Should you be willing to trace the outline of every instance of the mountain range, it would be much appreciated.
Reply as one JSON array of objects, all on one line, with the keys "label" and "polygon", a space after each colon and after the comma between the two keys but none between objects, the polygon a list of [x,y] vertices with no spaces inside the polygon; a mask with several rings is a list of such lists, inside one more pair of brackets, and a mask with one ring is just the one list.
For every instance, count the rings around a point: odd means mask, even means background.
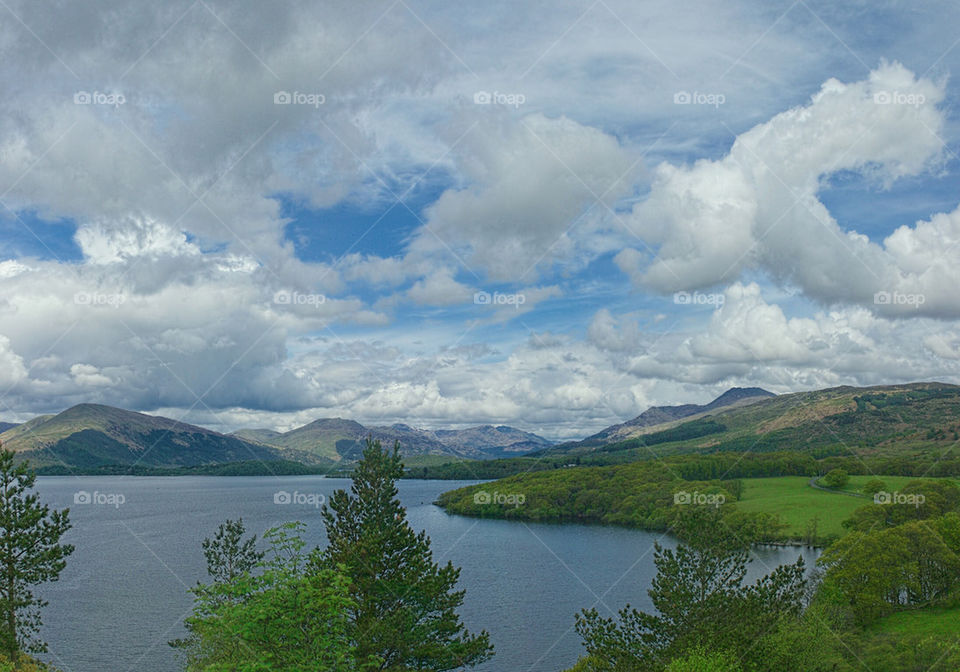
[{"label": "mountain range", "polygon": [[446,455],[467,459],[487,459],[516,456],[552,445],[550,441],[531,433],[505,426],[480,426],[457,430],[429,430],[414,428],[405,424],[395,424],[388,426],[365,426],[352,420],[335,418],[318,420],[284,433],[266,429],[251,429],[239,430],[231,435],[252,443],[285,451],[292,449],[309,452],[319,457],[335,461],[352,461],[359,457],[367,437],[380,440],[383,445],[391,446],[399,441],[403,455]]},{"label": "mountain range", "polygon": [[712,401],[705,405],[687,404],[672,406],[653,406],[636,417],[623,423],[611,426],[580,441],[566,443],[561,446],[568,449],[597,447],[635,437],[651,432],[653,428],[662,429],[664,425],[681,420],[690,420],[719,410],[749,405],[777,395],[758,387],[741,388],[734,386]]},{"label": "mountain range", "polygon": [[93,468],[111,465],[139,465],[145,467],[185,467],[233,462],[289,460],[314,465],[326,465],[357,460],[368,435],[390,446],[399,440],[403,456],[440,455],[463,459],[488,459],[521,454],[551,445],[550,441],[531,433],[504,426],[486,426],[434,432],[399,424],[383,427],[366,427],[352,420],[321,419],[285,433],[264,429],[248,429],[226,434],[170,419],[98,404],[80,404],[55,415],[41,415],[21,424],[8,423],[0,435],[1,444],[40,465]]},{"label": "mountain range", "polygon": [[819,457],[874,454],[907,459],[911,451],[931,451],[947,455],[960,439],[960,386],[935,382],[918,383],[865,387],[845,386],[773,396],[759,388],[735,389],[703,407],[673,407],[651,409],[634,420],[607,429],[583,441],[560,444],[531,455],[581,455],[596,452],[617,454],[619,462],[681,453],[740,452],[764,452],[786,450],[809,452]]},{"label": "mountain range", "polygon": [[287,461],[324,468],[335,465],[348,465],[357,459],[368,436],[390,445],[399,441],[404,457],[433,456],[461,460],[616,453],[616,460],[649,459],[654,445],[656,455],[690,452],[808,450],[820,455],[860,453],[904,454],[913,449],[949,450],[960,438],[960,386],[936,382],[861,388],[846,386],[776,396],[760,388],[732,388],[708,404],[651,407],[628,421],[607,428],[584,439],[555,445],[540,436],[509,427],[489,425],[452,430],[425,430],[402,424],[369,427],[352,420],[339,418],[319,419],[287,432],[264,429],[245,429],[227,434],[170,419],[96,404],[80,404],[55,415],[41,415],[21,424],[6,423],[0,442],[40,466],[90,468],[120,465],[151,467],[190,467],[241,462]]}]

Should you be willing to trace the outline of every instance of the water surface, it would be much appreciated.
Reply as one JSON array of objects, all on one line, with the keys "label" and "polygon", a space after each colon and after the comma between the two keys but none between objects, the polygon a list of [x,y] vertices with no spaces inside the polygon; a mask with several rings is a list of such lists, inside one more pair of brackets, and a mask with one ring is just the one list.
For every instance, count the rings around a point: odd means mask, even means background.
[{"label": "water surface", "polygon": [[[350,487],[347,479],[289,477],[40,477],[36,483],[43,500],[58,508],[70,506],[73,528],[66,539],[77,547],[59,581],[41,589],[50,604],[44,611],[44,637],[50,646],[49,660],[67,672],[172,672],[181,669],[168,641],[183,635],[182,621],[193,604],[186,589],[207,577],[200,544],[224,519],[243,517],[249,530],[258,533],[289,520],[306,522],[308,544],[325,545],[323,526],[311,495],[330,496],[335,489]],[[572,665],[583,651],[573,627],[576,612],[595,605],[603,614],[615,611],[627,604],[650,609],[646,591],[653,576],[653,543],[673,544],[660,534],[610,527],[534,524],[451,516],[432,504],[441,492],[476,481],[400,481],[400,496],[414,528],[428,531],[436,559],[462,567],[461,583],[468,593],[461,614],[470,630],[489,630],[498,653],[493,660],[478,669],[484,672],[556,672]],[[755,553],[768,566],[795,561],[800,549],[764,548]],[[301,503],[277,504],[277,492],[287,492]],[[90,494],[91,504],[74,504],[77,492]],[[812,551],[803,551],[808,561],[815,559]]]}]

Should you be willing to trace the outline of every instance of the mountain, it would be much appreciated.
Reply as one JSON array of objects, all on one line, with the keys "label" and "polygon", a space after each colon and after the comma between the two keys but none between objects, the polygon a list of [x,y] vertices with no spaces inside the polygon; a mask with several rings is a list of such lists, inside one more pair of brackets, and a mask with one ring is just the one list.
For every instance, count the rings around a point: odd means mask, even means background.
[{"label": "mountain", "polygon": [[446,430],[436,433],[402,424],[379,427],[366,427],[352,420],[339,418],[321,419],[287,432],[264,429],[243,429],[228,435],[163,417],[144,414],[104,405],[80,404],[55,415],[39,416],[19,425],[8,424],[0,434],[2,445],[20,454],[39,467],[63,466],[83,469],[122,465],[136,465],[142,467],[188,467],[236,462],[294,461],[309,465],[326,465],[359,459],[368,435],[390,447],[399,440],[403,456],[438,455],[468,459],[482,459],[519,454],[551,444],[541,437],[508,427],[477,427],[464,430]]},{"label": "mountain", "polygon": [[320,419],[285,433],[262,429],[245,429],[234,432],[233,436],[285,451],[292,449],[307,451],[325,459],[337,461],[351,461],[359,458],[368,436],[387,446],[391,446],[399,440],[403,456],[426,455],[445,455],[467,459],[488,459],[521,454],[552,445],[549,441],[539,436],[509,427],[482,426],[459,430],[425,430],[398,423],[388,426],[365,426],[352,420],[337,418]]},{"label": "mountain", "polygon": [[447,447],[466,454],[472,451],[479,451],[491,457],[510,457],[549,447],[551,442],[537,435],[506,426],[483,425],[459,430],[434,430],[433,435]]},{"label": "mountain", "polygon": [[17,426],[21,423],[16,423],[0,422],[0,433],[2,433]]},{"label": "mountain", "polygon": [[607,428],[580,441],[565,443],[550,451],[555,452],[564,450],[577,451],[581,449],[598,447],[644,434],[669,423],[713,412],[723,408],[744,406],[777,396],[761,388],[755,387],[743,388],[735,387],[728,390],[706,405],[688,404],[673,406],[656,406],[650,408],[631,420]]},{"label": "mountain", "polygon": [[916,450],[946,453],[960,440],[960,386],[938,383],[914,383],[903,385],[879,386],[860,388],[847,386],[758,398],[737,393],[734,403],[698,412],[681,419],[642,428],[635,433],[613,433],[600,445],[583,442],[561,445],[544,452],[551,454],[617,453],[624,458],[644,459],[674,454],[726,451],[759,452],[794,450],[809,452],[819,457],[835,455],[867,454],[902,457]]},{"label": "mountain", "polygon": [[0,440],[4,447],[22,454],[36,465],[65,465],[84,468],[118,464],[163,467],[188,466],[243,461],[247,460],[270,461],[280,459],[278,450],[200,427],[157,416],[153,416],[97,404],[80,404],[55,415],[40,416],[0,434]]}]

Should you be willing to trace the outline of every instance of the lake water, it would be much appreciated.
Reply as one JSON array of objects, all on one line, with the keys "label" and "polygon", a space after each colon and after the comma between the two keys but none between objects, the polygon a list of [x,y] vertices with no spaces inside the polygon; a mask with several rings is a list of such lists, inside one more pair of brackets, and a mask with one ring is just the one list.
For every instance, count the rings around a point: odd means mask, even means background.
[{"label": "lake water", "polygon": [[[51,648],[47,659],[67,672],[179,671],[178,657],[166,642],[184,634],[182,623],[193,605],[187,589],[207,577],[200,542],[212,534],[223,519],[243,517],[249,531],[258,533],[292,519],[306,522],[309,545],[325,544],[322,521],[310,495],[329,496],[336,489],[349,487],[349,480],[314,477],[40,477],[36,485],[44,501],[57,508],[70,507],[73,526],[66,539],[77,547],[58,583],[47,584],[40,592],[51,603],[44,611],[44,638]],[[431,503],[442,492],[474,481],[400,481],[400,495],[414,529],[425,529],[431,538],[435,559],[462,567],[461,583],[468,593],[460,614],[471,631],[489,630],[498,654],[478,670],[485,672],[557,672],[571,666],[583,651],[573,626],[576,612],[595,605],[603,614],[615,611],[627,604],[650,609],[646,591],[653,576],[653,543],[672,545],[671,539],[640,531],[596,526],[531,524],[450,516]],[[802,552],[810,565],[816,556],[812,550],[767,548],[756,550],[757,570],[794,560]],[[275,494],[282,490],[300,502],[275,503]],[[90,503],[73,503],[77,492],[89,494]]]}]

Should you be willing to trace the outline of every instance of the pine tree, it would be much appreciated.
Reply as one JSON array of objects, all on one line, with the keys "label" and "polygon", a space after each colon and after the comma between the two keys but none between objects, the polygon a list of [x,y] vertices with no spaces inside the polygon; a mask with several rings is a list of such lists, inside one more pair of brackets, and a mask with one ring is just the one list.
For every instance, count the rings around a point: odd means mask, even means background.
[{"label": "pine tree", "polygon": [[751,539],[737,535],[728,527],[720,510],[712,507],[692,507],[678,517],[674,530],[682,542],[673,550],[656,543],[654,560],[657,574],[648,593],[656,613],[645,613],[627,606],[620,611],[618,620],[601,617],[596,609],[584,610],[577,618],[576,627],[593,662],[588,669],[599,672],[658,671],[671,661],[698,647],[725,660],[732,654],[734,660],[744,661],[760,637],[773,630],[781,620],[799,618],[806,584],[802,556],[795,564],[779,566],[752,584],[745,584]]},{"label": "pine tree", "polygon": [[40,503],[38,495],[32,491],[36,476],[26,461],[15,464],[14,453],[0,447],[0,567],[0,648],[13,661],[19,660],[21,652],[39,653],[46,651],[46,644],[35,637],[41,625],[40,609],[47,603],[33,594],[32,587],[50,581],[56,581],[74,547],[60,543],[60,538],[70,527],[68,509],[51,512],[48,506]]},{"label": "pine tree", "polygon": [[382,449],[380,442],[368,440],[362,458],[353,474],[351,491],[338,490],[323,511],[329,543],[319,563],[329,567],[340,567],[350,579],[350,592],[355,604],[350,614],[358,660],[375,660],[383,672],[427,671],[438,672],[474,666],[490,658],[493,653],[488,634],[471,635],[460,620],[456,610],[462,605],[465,591],[455,589],[460,570],[449,563],[442,567],[433,561],[429,539],[424,532],[416,533],[408,523],[395,482],[404,472],[397,444],[391,452]]},{"label": "pine tree", "polygon": [[204,539],[202,546],[207,565],[207,570],[214,582],[225,583],[230,581],[242,574],[250,572],[257,567],[265,555],[256,550],[256,534],[246,539],[242,538],[246,532],[242,517],[236,521],[227,520],[219,526],[214,537]]}]

